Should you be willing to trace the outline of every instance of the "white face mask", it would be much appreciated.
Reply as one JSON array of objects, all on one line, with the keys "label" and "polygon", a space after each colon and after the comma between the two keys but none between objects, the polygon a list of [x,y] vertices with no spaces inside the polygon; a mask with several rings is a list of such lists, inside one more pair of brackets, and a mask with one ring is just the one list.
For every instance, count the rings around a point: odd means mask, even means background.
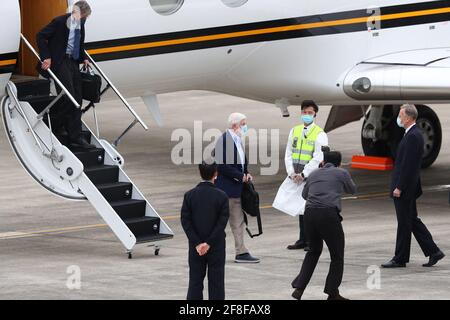
[{"label": "white face mask", "polygon": [[248,127],[249,126],[245,125],[240,127],[240,131],[242,135],[243,136],[247,135],[248,131]]},{"label": "white face mask", "polygon": [[400,128],[404,128],[405,126],[402,122],[401,118],[399,116],[397,119],[397,124]]}]

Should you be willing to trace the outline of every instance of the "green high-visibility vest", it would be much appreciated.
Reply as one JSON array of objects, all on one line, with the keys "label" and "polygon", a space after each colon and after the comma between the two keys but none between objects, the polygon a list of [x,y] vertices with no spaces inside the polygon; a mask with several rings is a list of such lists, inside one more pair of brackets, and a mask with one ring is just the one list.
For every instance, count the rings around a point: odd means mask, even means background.
[{"label": "green high-visibility vest", "polygon": [[304,125],[300,125],[296,127],[295,126],[292,138],[292,157],[294,166],[299,165],[304,166],[308,164],[313,158],[315,150],[315,144],[320,133],[324,132],[324,130],[315,124],[314,126],[307,136],[303,135]]}]

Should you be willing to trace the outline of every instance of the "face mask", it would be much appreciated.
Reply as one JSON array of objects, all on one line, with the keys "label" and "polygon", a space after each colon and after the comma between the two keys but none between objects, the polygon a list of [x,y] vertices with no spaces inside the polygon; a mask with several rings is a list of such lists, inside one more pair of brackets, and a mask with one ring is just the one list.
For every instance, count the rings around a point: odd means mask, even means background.
[{"label": "face mask", "polygon": [[242,134],[245,135],[248,133],[248,127],[246,124],[245,126],[241,126],[240,129]]},{"label": "face mask", "polygon": [[404,124],[401,122],[401,118],[399,116],[397,119],[397,124],[400,128],[404,128]]},{"label": "face mask", "polygon": [[314,116],[310,115],[302,115],[302,117],[301,118],[304,123],[309,125],[310,124],[314,121]]}]

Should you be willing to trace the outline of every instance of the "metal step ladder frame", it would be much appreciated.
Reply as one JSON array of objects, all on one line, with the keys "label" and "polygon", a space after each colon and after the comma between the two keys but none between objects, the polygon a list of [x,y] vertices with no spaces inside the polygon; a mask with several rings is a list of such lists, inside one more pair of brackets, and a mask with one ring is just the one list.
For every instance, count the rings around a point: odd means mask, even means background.
[{"label": "metal step ladder frame", "polygon": [[[92,130],[83,122],[84,131],[88,131],[91,132],[91,143],[97,147],[105,150],[104,164],[107,165],[118,166],[119,170],[119,178],[118,182],[124,182],[133,184],[132,200],[142,200],[146,202],[145,216],[159,218],[160,220],[160,225],[159,234],[173,237],[174,233],[164,220],[158,213],[132,180],[126,173],[123,168],[124,164],[124,159],[120,154],[108,141],[100,139],[94,135]],[[80,185],[80,189],[86,195],[83,189],[86,188],[90,193],[92,186],[96,188],[91,181],[91,185],[87,184]],[[137,239],[133,238],[134,242],[131,246],[125,246],[129,253],[131,253],[133,248],[138,244]],[[97,188],[98,193],[93,192],[96,197],[101,196],[104,200],[103,196]],[[150,245],[151,242],[145,243]],[[88,195],[88,200],[91,200]],[[156,241],[159,243],[162,241]]]},{"label": "metal step ladder frame", "polygon": [[[126,224],[84,172],[84,165],[77,159],[71,160],[78,164],[82,171],[72,182],[74,188],[82,192],[83,198],[78,199],[68,198],[60,194],[56,194],[64,198],[72,200],[82,200],[87,199],[125,247],[129,255],[138,243],[136,238]],[[117,165],[119,169],[119,182],[128,182],[133,184],[133,199],[146,201],[146,209],[145,216],[159,218],[160,220],[160,226],[159,235],[166,235],[168,239],[173,237],[173,232],[123,170],[123,157],[105,140],[99,140],[85,124],[83,124],[85,130],[91,132],[91,142],[97,146],[105,150],[105,164],[113,165]],[[36,131],[29,123],[27,116],[30,113],[37,115],[29,103],[18,101],[13,88],[14,84],[9,83],[8,95],[3,98],[2,103],[2,108],[8,101],[14,104],[14,108],[20,116],[28,125],[29,131],[32,135],[36,146],[40,143],[47,146],[51,130],[47,127],[48,134],[43,135]],[[22,165],[33,178],[42,185],[41,183],[27,166],[18,154],[11,137],[8,126],[4,126],[11,144]],[[52,160],[46,156],[42,158],[48,161]],[[71,153],[64,156],[66,157],[75,156]],[[56,137],[52,134],[55,141],[60,145]],[[53,191],[43,185],[47,190],[56,193]],[[159,252],[159,247],[157,247],[155,253]],[[162,241],[156,240],[155,242],[162,243]],[[37,127],[42,131],[42,126]],[[151,241],[145,244],[152,243]]]},{"label": "metal step ladder frame", "polygon": [[[8,82],[7,94],[1,101],[2,110],[9,100],[10,103],[6,111],[16,110],[26,123],[27,131],[31,134],[36,145],[47,160],[62,162],[64,158],[69,158],[72,164],[82,171],[72,182],[84,196],[79,198],[66,197],[56,192],[59,196],[73,200],[89,200],[99,214],[126,248],[130,259],[133,248],[138,244],[136,238],[126,224],[84,172],[84,166],[67,148],[63,147],[51,131],[51,122],[49,117],[50,126],[47,131],[52,147],[50,154],[45,152],[43,145],[49,150],[48,143],[44,143],[45,138],[35,131],[37,125],[42,132],[43,117],[46,113],[48,117],[50,110],[65,94],[78,109],[80,106],[52,71],[48,69],[48,73],[55,82],[61,88],[61,92],[38,116],[29,103],[19,101],[16,94],[17,90],[12,82]],[[119,169],[119,181],[133,183],[133,198],[146,201],[146,207],[145,216],[159,218],[160,222],[159,234],[172,238],[173,232],[123,170],[124,159],[106,140],[100,140],[97,117],[94,112],[97,129],[97,136],[83,123],[84,128],[91,133],[92,143],[105,150],[105,164],[117,165]],[[139,122],[145,130],[149,130],[146,125],[86,51],[89,58],[98,71],[107,82],[107,87],[103,90],[103,94],[110,88],[116,93],[135,118],[132,123],[119,137],[113,145],[117,146],[123,136]],[[4,119],[6,133],[13,149],[20,162],[27,172],[39,183],[49,191],[55,193],[41,182],[32,172],[21,158],[14,144],[13,138],[6,125],[6,119]],[[40,62],[40,57],[25,37],[21,33],[21,39]],[[62,150],[65,155],[57,155],[57,150]],[[30,118],[35,118],[34,123],[27,115],[37,115]],[[159,247],[156,245],[155,254],[159,254]]]},{"label": "metal step ladder frame", "polygon": [[[33,119],[37,119],[37,114],[28,102],[22,102],[18,100],[16,92],[17,90],[13,82],[8,82],[6,93],[1,102],[1,106],[5,132],[12,148],[21,165],[34,180],[48,191],[67,200],[73,200],[77,201],[86,199],[72,183],[75,178],[82,174],[84,167],[71,151],[64,147],[53,134],[51,136],[49,130],[42,120],[37,120],[33,126],[31,122]],[[54,185],[54,181],[55,177],[46,177],[43,175],[37,175],[24,158],[22,153],[27,153],[21,148],[26,148],[31,152],[36,152],[38,159],[33,159],[38,162],[40,157],[44,161],[54,161],[58,166],[63,162],[70,161],[70,166],[72,173],[70,176],[63,172],[58,172],[58,178],[62,181],[71,185],[58,190]],[[19,116],[24,122],[23,128],[27,131],[22,133],[23,135],[30,134],[34,143],[34,147],[31,142],[27,145],[16,145],[19,138],[14,130],[8,126],[7,118],[8,114],[12,118]],[[43,166],[50,166],[44,162]],[[15,110],[18,114],[13,114]]]}]

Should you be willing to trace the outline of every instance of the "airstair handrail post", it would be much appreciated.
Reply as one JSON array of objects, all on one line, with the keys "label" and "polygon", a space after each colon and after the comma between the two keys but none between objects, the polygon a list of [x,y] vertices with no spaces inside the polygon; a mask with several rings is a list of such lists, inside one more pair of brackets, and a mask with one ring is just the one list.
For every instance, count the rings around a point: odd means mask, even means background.
[{"label": "airstair handrail post", "polygon": [[[82,108],[79,104],[66,88],[56,76],[50,68],[47,71],[51,77],[55,82],[62,90],[65,94],[77,108]],[[40,62],[41,60],[39,55],[30,43],[22,33],[21,37],[24,42],[30,50],[35,56]]]},{"label": "airstair handrail post", "polygon": [[95,69],[99,72],[102,77],[106,81],[109,86],[115,93],[124,104],[134,117],[139,124],[146,130],[150,129],[148,127],[132,107],[115,86],[89,54],[86,50],[85,53],[87,56],[90,62],[94,65]]},{"label": "airstair handrail post", "polygon": [[10,81],[7,85],[8,96],[12,98],[14,103],[19,110],[19,111],[22,115],[34,139],[42,153],[44,154],[45,152],[30,122],[21,105],[20,102],[15,94],[13,89],[11,88],[11,84]]}]

